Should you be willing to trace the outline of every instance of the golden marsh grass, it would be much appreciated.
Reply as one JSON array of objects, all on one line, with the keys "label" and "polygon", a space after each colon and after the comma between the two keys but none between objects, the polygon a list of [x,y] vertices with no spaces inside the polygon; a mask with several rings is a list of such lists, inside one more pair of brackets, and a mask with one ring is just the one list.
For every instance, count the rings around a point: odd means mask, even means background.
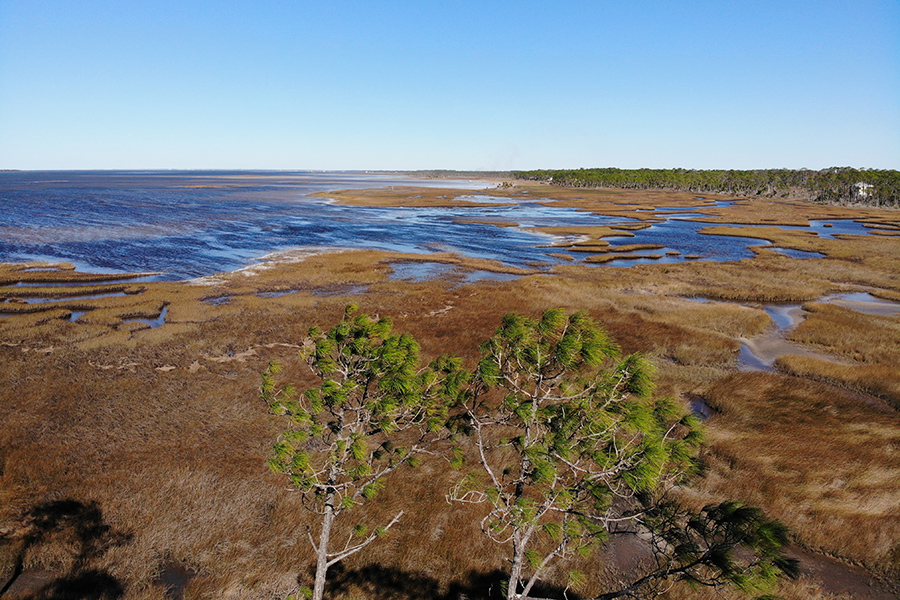
[{"label": "golden marsh grass", "polygon": [[[33,507],[63,498],[97,505],[111,530],[128,534],[130,540],[91,558],[91,566],[121,581],[127,599],[160,600],[166,596],[152,582],[167,564],[178,563],[197,573],[185,589],[185,598],[283,598],[307,580],[312,557],[305,531],[314,521],[284,480],[265,469],[271,446],[286,424],[257,400],[260,373],[272,359],[285,363],[285,374],[302,387],[313,381],[296,354],[309,326],[335,324],[351,299],[366,313],[392,316],[396,330],[414,334],[426,359],[450,352],[475,365],[478,344],[491,335],[503,314],[512,311],[535,315],[548,308],[584,309],[604,325],[626,352],[646,352],[658,364],[659,392],[687,401],[701,399],[714,409],[703,454],[704,471],[680,493],[698,503],[724,498],[746,500],[787,523],[797,544],[865,566],[896,582],[900,568],[900,419],[893,409],[852,389],[890,398],[900,372],[899,317],[877,317],[814,301],[833,293],[864,290],[887,299],[900,298],[900,249],[890,236],[853,236],[831,241],[774,229],[780,245],[808,243],[827,258],[803,261],[769,253],[734,263],[699,261],[615,269],[570,263],[542,272],[446,254],[418,256],[366,251],[292,252],[247,269],[186,282],[103,285],[123,276],[94,278],[68,268],[0,266],[0,279],[7,288],[22,280],[37,282],[53,298],[55,283],[78,283],[93,291],[141,287],[139,294],[42,307],[38,312],[0,317],[0,532],[13,540]],[[446,504],[445,495],[460,474],[435,457],[416,471],[403,471],[374,502],[350,514],[386,522],[399,508],[408,512],[392,533],[336,570],[333,598],[384,598],[387,585],[400,599],[409,588],[434,599],[505,566],[506,549],[487,541],[478,528],[480,507]],[[728,222],[759,223],[763,217],[787,224],[825,215],[891,220],[894,213],[761,200],[718,207],[691,194],[562,189],[534,186],[488,191],[614,213],[658,206],[702,206]],[[788,356],[778,362],[785,373],[741,373],[735,367],[740,338],[756,336],[772,323],[756,304],[771,301],[808,302],[809,318],[791,334],[792,341],[855,362],[853,368]],[[440,261],[462,271],[483,270],[521,275],[513,281],[398,281],[391,278],[392,262]],[[62,533],[28,549],[24,566],[58,575],[67,572],[78,548]],[[787,599],[840,598],[809,578],[783,584],[777,592]],[[594,588],[614,576],[602,554],[577,563]],[[396,207],[420,191],[388,190],[371,201]],[[10,574],[16,546],[0,544],[0,579]],[[455,202],[450,190],[431,190],[409,202]],[[667,597],[705,600],[711,595],[678,587]],[[165,324],[153,330],[127,319],[154,319],[166,308]],[[341,198],[366,199],[371,192],[355,191]],[[695,295],[727,302],[690,302]],[[86,311],[76,322],[67,320],[75,309]],[[564,568],[550,584],[564,584]]]}]

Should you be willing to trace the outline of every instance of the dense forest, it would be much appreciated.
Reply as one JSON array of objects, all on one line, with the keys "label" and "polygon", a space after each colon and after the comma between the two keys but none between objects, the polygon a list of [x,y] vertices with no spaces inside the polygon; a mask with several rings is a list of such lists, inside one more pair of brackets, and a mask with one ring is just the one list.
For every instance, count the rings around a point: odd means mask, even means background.
[{"label": "dense forest", "polygon": [[637,169],[599,168],[591,169],[515,171],[512,175],[519,179],[545,181],[558,185],[573,187],[603,187],[633,189],[658,189],[771,197],[775,196],[796,197],[816,202],[900,207],[900,171],[892,170],[856,169],[848,167],[834,167],[817,171],[802,169],[726,170],[656,169]]}]

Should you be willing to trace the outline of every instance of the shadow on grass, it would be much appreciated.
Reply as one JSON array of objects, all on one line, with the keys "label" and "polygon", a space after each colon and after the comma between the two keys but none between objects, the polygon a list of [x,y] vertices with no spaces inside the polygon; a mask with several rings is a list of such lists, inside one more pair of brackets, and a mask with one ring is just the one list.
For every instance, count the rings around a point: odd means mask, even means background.
[{"label": "shadow on grass", "polygon": [[[69,499],[40,503],[27,512],[19,529],[0,537],[0,542],[16,544],[14,564],[11,575],[0,590],[0,597],[27,598],[34,600],[115,600],[124,596],[124,588],[118,580],[107,572],[91,567],[92,563],[103,556],[110,548],[128,543],[132,536],[114,530],[105,522],[102,512],[96,502],[85,503]],[[29,583],[23,575],[26,555],[43,544],[55,542],[62,543],[74,549],[74,559],[68,573],[51,579],[39,578]]]},{"label": "shadow on grass", "polygon": [[[500,570],[487,572],[470,572],[464,581],[452,582],[445,590],[436,579],[417,573],[382,566],[375,564],[352,570],[344,570],[338,565],[329,570],[329,580],[326,586],[326,598],[341,595],[351,596],[355,594],[386,600],[501,600],[505,598],[505,581],[509,575]],[[538,583],[534,587],[528,595],[540,598],[555,598],[571,600],[580,600],[581,596],[557,586],[547,585]]]}]

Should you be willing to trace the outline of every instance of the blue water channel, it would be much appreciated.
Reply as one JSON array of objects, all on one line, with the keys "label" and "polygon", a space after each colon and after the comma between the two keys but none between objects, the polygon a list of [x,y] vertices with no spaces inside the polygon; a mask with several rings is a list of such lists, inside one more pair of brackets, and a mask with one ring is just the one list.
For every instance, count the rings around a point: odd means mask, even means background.
[{"label": "blue water channel", "polygon": [[[0,176],[0,262],[34,260],[69,261],[82,270],[97,272],[164,272],[158,279],[179,280],[242,268],[271,252],[300,248],[368,248],[422,254],[445,250],[471,257],[494,259],[515,267],[551,266],[566,261],[550,255],[561,250],[548,247],[561,239],[531,231],[531,227],[556,226],[628,225],[638,220],[597,215],[573,209],[541,205],[534,201],[513,203],[491,196],[489,190],[474,192],[466,199],[485,203],[479,207],[419,208],[345,207],[309,194],[338,189],[397,186],[478,187],[471,182],[413,178],[387,174],[316,172],[167,172],[3,172]],[[698,234],[706,225],[667,215],[669,219],[625,237],[609,239],[612,244],[648,243],[665,246],[651,255],[675,250],[681,256],[617,261],[616,265],[627,266],[641,262],[674,262],[692,254],[720,262],[752,257],[749,246],[766,243],[760,240]],[[519,223],[518,228],[458,221],[463,219]],[[570,253],[577,262],[589,255]]]}]

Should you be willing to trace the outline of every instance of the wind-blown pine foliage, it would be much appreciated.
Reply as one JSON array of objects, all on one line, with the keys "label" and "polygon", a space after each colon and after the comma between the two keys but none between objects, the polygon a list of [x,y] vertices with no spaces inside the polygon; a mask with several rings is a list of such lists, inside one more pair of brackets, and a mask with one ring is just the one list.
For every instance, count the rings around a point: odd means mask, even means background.
[{"label": "wind-blown pine foliage", "polygon": [[301,354],[322,383],[299,396],[291,386],[280,386],[276,380],[278,365],[270,365],[263,375],[261,394],[273,413],[290,417],[291,426],[274,446],[274,455],[269,464],[272,471],[285,473],[301,492],[308,508],[322,516],[318,543],[309,531],[309,540],[318,558],[312,597],[321,600],[328,568],[365,547],[397,522],[404,512],[400,510],[390,522],[371,533],[361,524],[354,530],[362,539],[333,552],[329,546],[333,524],[340,515],[376,495],[390,473],[403,465],[415,466],[419,457],[438,436],[447,418],[447,401],[461,380],[459,364],[450,359],[440,359],[427,368],[420,366],[419,347],[410,334],[391,335],[391,320],[357,313],[357,307],[348,305],[343,320],[325,334],[314,327]]},{"label": "wind-blown pine foliage", "polygon": [[[301,354],[322,383],[301,395],[277,382],[277,364],[265,370],[260,394],[274,413],[289,416],[292,426],[276,443],[270,468],[288,475],[309,508],[322,516],[318,542],[308,533],[317,561],[314,588],[306,591],[316,600],[322,599],[328,567],[366,547],[401,518],[403,511],[370,535],[364,525],[356,528],[359,537],[335,552],[328,546],[336,517],[374,496],[391,472],[404,465],[415,465],[416,457],[446,435],[446,427],[468,440],[478,455],[474,468],[447,496],[452,501],[486,504],[490,509],[481,522],[483,531],[495,542],[513,545],[506,599],[525,600],[537,583],[552,565],[603,544],[611,532],[642,535],[655,562],[614,591],[602,594],[594,600],[652,596],[674,579],[709,586],[733,585],[748,591],[762,588],[782,573],[794,575],[794,565],[783,557],[787,529],[755,509],[730,501],[694,513],[657,496],[662,483],[673,483],[690,470],[701,436],[696,419],[671,400],[654,398],[651,365],[640,355],[621,357],[614,341],[587,314],[549,310],[538,320],[507,314],[496,334],[481,346],[482,358],[475,373],[464,372],[458,359],[441,357],[424,368],[419,365],[419,347],[409,335],[390,335],[390,320],[371,318],[349,305],[341,322],[326,333],[313,328]],[[450,461],[463,467],[461,450]],[[572,571],[569,582],[577,583],[582,576]]]},{"label": "wind-blown pine foliage", "polygon": [[460,482],[449,498],[456,501],[486,503],[491,509],[482,521],[482,530],[495,542],[512,544],[511,570],[505,597],[509,600],[525,598],[550,565],[577,552],[587,552],[605,539],[608,526],[625,518],[615,500],[656,488],[664,479],[678,476],[689,464],[701,437],[695,419],[670,400],[654,399],[650,364],[638,354],[619,358],[618,346],[585,314],[550,310],[539,321],[508,314],[494,336],[484,344],[476,378],[456,428],[472,437],[479,456],[475,471]]},{"label": "wind-blown pine foliage", "polygon": [[636,598],[655,597],[670,587],[672,581],[682,581],[694,586],[717,588],[732,586],[746,593],[756,592],[770,588],[778,577],[785,575],[794,579],[799,575],[797,562],[784,556],[784,548],[789,544],[788,529],[780,522],[767,518],[760,509],[732,501],[708,505],[696,512],[684,509],[678,502],[641,493],[635,520],[628,524],[632,534],[647,537],[653,559],[631,574],[631,580],[617,590],[599,595],[590,600],[613,600],[624,597]]}]

